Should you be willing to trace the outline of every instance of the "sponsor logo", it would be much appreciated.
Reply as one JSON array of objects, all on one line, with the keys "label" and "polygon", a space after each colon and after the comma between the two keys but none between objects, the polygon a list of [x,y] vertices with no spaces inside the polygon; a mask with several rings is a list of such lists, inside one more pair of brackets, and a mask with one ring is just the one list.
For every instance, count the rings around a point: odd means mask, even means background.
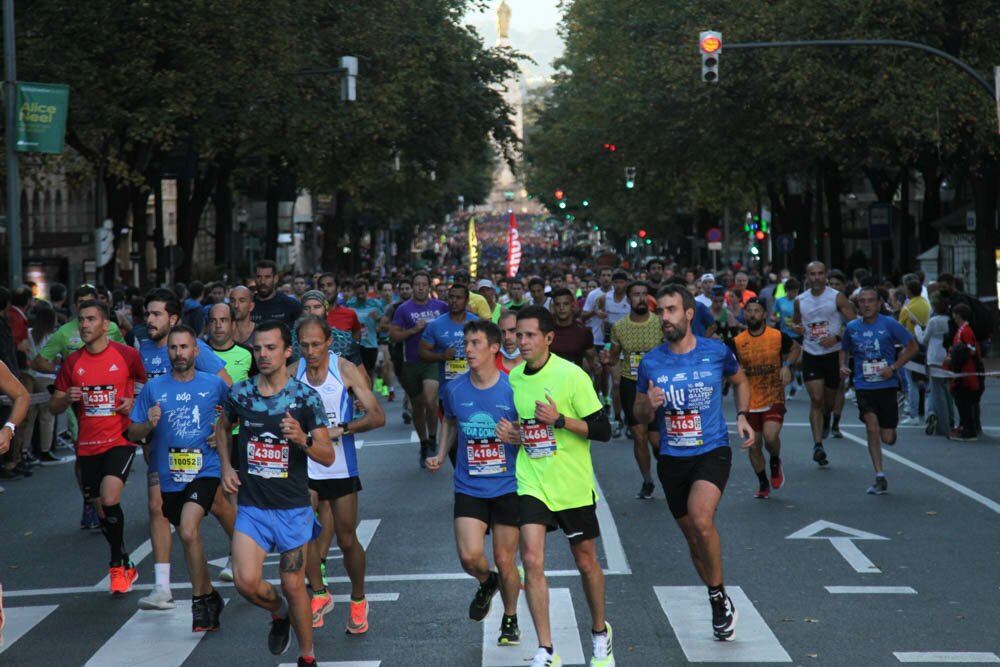
[{"label": "sponsor logo", "polygon": [[198,395],[203,398],[208,396],[209,394],[209,392],[198,392]]},{"label": "sponsor logo", "polygon": [[113,363],[110,367],[109,370],[109,372],[118,371],[119,369],[116,364]]}]

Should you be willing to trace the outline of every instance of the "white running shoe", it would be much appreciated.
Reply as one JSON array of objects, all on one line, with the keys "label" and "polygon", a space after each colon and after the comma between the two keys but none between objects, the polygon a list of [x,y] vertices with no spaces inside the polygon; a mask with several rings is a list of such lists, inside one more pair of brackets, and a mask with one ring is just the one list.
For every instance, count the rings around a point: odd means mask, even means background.
[{"label": "white running shoe", "polygon": [[918,426],[924,424],[919,417],[909,417],[898,422],[900,426]]},{"label": "white running shoe", "polygon": [[139,608],[145,610],[170,610],[175,608],[175,604],[170,591],[161,587],[156,587],[151,591],[150,595],[140,599],[138,603]]},{"label": "white running shoe", "polygon": [[615,661],[612,644],[613,634],[610,623],[606,622],[605,626],[606,632],[601,634],[592,634],[592,640],[593,656],[590,663],[590,667],[615,667]]},{"label": "white running shoe", "polygon": [[547,650],[539,646],[531,664],[531,667],[561,667],[562,663],[561,658],[555,653],[549,654]]},{"label": "white running shoe", "polygon": [[222,569],[219,576],[220,580],[227,582],[234,582],[234,576],[232,568],[232,560],[230,556],[227,560],[225,565]]}]

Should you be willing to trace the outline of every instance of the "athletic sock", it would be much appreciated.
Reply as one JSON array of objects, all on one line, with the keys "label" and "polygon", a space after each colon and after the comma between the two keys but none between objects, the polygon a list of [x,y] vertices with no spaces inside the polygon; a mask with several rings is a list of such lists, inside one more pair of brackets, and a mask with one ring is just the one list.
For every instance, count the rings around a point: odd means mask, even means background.
[{"label": "athletic sock", "polygon": [[883,472],[877,472],[876,475],[877,478],[883,478],[885,477],[885,473]]},{"label": "athletic sock", "polygon": [[544,646],[540,645],[539,648],[545,649],[550,656],[554,654],[553,647],[551,646]]},{"label": "athletic sock", "polygon": [[840,414],[834,413],[832,417],[832,428],[834,429],[838,429],[839,427],[839,423],[841,416]]},{"label": "athletic sock", "polygon": [[171,567],[170,563],[154,563],[155,586],[158,588],[162,588],[168,591],[171,591],[170,574]]},{"label": "athletic sock", "polygon": [[313,590],[313,596],[323,596],[327,594],[329,590],[325,587],[323,587],[318,589]]},{"label": "athletic sock", "polygon": [[128,555],[124,547],[124,514],[120,504],[116,504],[112,506],[103,505],[105,517],[101,522],[102,532],[109,544],[111,563],[117,566],[126,564]]},{"label": "athletic sock", "polygon": [[647,484],[653,483],[652,482],[652,480],[651,473],[648,471],[644,472],[642,472],[643,482]]},{"label": "athletic sock", "polygon": [[772,456],[771,458],[770,456],[770,461],[771,465],[780,465],[781,461],[780,456]]},{"label": "athletic sock", "polygon": [[761,471],[756,473],[761,487],[768,487],[769,483],[767,475],[765,471]]},{"label": "athletic sock", "polygon": [[814,446],[815,447],[823,447],[823,445],[822,441],[817,441]]},{"label": "athletic sock", "polygon": [[364,601],[366,596],[362,595],[360,597],[356,597],[352,594],[350,597],[350,600],[355,603],[360,603]]}]

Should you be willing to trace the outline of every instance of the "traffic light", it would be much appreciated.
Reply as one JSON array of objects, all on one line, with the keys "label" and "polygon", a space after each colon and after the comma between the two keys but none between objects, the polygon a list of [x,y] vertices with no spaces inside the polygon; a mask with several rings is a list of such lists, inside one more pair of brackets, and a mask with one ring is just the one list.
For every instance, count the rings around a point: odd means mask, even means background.
[{"label": "traffic light", "polygon": [[564,191],[561,189],[556,189],[554,193],[555,199],[559,200],[563,199],[564,195]]},{"label": "traffic light", "polygon": [[605,143],[604,145],[604,149],[610,152],[615,152],[617,147],[616,148],[616,144],[612,143]]},{"label": "traffic light", "polygon": [[634,249],[638,247],[638,242],[634,239],[630,239],[629,244],[630,248]]},{"label": "traffic light", "polygon": [[766,232],[762,230],[758,230],[754,233],[754,237],[757,241],[761,241],[765,240],[766,236]]},{"label": "traffic light", "polygon": [[722,48],[721,33],[716,31],[704,31],[700,33],[699,44],[702,61],[702,81],[710,83],[714,83],[718,82],[719,76],[719,62]]},{"label": "traffic light", "polygon": [[625,167],[625,184],[627,189],[634,189],[636,182],[636,167]]},{"label": "traffic light", "polygon": [[560,209],[565,209],[567,205],[566,201],[560,201],[558,205]]},{"label": "traffic light", "polygon": [[646,236],[646,230],[642,229],[640,229],[638,233],[638,236],[641,238],[645,238]]},{"label": "traffic light", "polygon": [[652,241],[650,238],[646,238],[645,240],[645,244],[648,245],[649,245],[653,242]]},{"label": "traffic light", "polygon": [[589,201],[585,199],[581,202],[581,203],[583,207],[588,207],[589,205]]}]

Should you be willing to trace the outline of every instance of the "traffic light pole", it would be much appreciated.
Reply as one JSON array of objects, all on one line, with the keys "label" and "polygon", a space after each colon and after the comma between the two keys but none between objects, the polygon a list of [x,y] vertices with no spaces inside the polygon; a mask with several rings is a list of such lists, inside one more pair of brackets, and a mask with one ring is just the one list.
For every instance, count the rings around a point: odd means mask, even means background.
[{"label": "traffic light pole", "polygon": [[879,39],[839,39],[835,40],[813,40],[769,42],[725,43],[722,50],[739,49],[776,48],[831,47],[857,46],[906,48],[926,52],[943,59],[957,67],[970,77],[989,95],[991,102],[996,103],[996,91],[993,85],[971,66],[953,55],[922,43],[903,40]]}]

